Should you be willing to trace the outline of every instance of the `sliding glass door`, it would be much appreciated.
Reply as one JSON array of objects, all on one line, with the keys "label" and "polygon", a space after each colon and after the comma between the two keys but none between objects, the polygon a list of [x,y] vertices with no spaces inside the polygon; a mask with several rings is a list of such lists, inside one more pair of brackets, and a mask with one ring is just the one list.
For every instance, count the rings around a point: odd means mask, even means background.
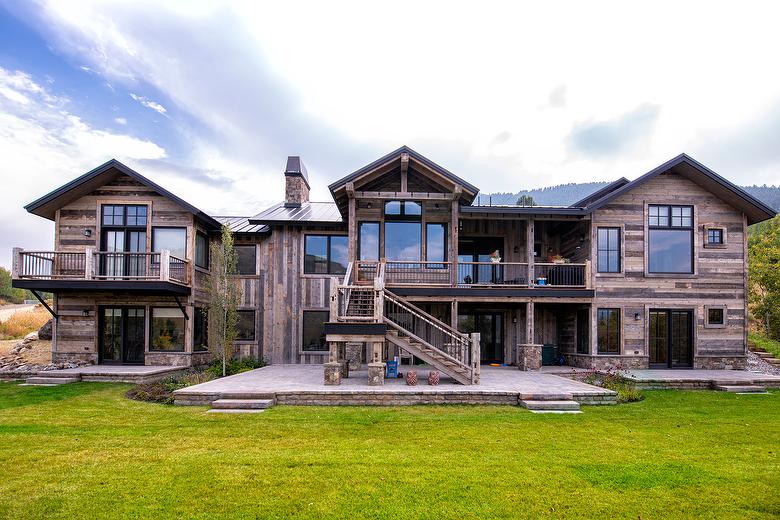
[{"label": "sliding glass door", "polygon": [[144,364],[145,337],[145,309],[141,307],[99,307],[99,364]]},{"label": "sliding glass door", "polygon": [[666,309],[650,309],[649,332],[650,366],[654,368],[691,368],[693,359],[693,314],[691,310]]}]

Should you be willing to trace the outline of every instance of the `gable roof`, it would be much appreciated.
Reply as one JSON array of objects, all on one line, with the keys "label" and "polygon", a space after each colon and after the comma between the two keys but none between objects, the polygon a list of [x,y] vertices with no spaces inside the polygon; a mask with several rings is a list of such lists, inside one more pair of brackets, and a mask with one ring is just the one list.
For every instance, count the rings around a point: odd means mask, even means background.
[{"label": "gable roof", "polygon": [[405,145],[340,179],[330,184],[328,187],[334,199],[338,204],[347,183],[352,182],[374,171],[396,159],[400,159],[402,154],[408,154],[410,159],[415,161],[434,173],[440,176],[453,184],[461,186],[463,190],[461,198],[467,205],[471,203],[480,189],[473,185]]},{"label": "gable roof", "polygon": [[591,202],[599,199],[606,195],[630,182],[629,180],[622,176],[621,178],[608,184],[583,198],[571,204],[570,207],[584,207]]},{"label": "gable roof", "polygon": [[267,209],[248,219],[248,224],[264,224],[268,225],[279,224],[303,224],[340,225],[343,221],[342,217],[336,204],[332,202],[304,202],[299,206],[290,206],[280,203]]},{"label": "gable roof", "polygon": [[29,212],[54,221],[56,210],[106,184],[118,173],[126,175],[155,191],[160,195],[180,205],[200,219],[210,228],[219,229],[221,224],[212,217],[115,159],[111,159],[105,163],[28,204],[24,208]]},{"label": "gable roof", "polygon": [[747,216],[748,224],[754,224],[774,217],[776,213],[772,208],[686,154],[682,153],[636,179],[604,195],[600,198],[589,203],[585,208],[588,213],[604,206],[623,194],[639,186],[645,182],[665,172],[672,172],[680,175],[697,184],[743,212]]}]

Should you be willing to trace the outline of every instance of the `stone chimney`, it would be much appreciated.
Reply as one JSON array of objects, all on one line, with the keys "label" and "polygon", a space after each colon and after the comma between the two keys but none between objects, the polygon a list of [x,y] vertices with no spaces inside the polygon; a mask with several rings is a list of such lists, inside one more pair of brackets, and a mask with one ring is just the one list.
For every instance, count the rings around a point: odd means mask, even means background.
[{"label": "stone chimney", "polygon": [[289,156],[284,174],[285,176],[285,207],[300,207],[302,203],[309,201],[309,193],[310,189],[306,167],[301,160],[299,156]]}]

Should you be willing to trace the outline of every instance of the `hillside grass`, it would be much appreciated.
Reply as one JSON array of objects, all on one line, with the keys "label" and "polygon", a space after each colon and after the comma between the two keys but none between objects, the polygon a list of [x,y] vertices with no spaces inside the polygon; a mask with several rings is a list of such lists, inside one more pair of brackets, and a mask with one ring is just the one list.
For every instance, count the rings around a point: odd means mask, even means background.
[{"label": "hillside grass", "polygon": [[758,347],[762,348],[766,351],[772,353],[775,358],[780,358],[780,341],[774,340],[765,336],[761,334],[751,332],[749,335],[749,342],[753,343]]},{"label": "hillside grass", "polygon": [[0,340],[20,339],[32,332],[39,330],[52,316],[44,308],[36,308],[30,311],[17,311],[8,318],[0,323]]},{"label": "hillside grass", "polygon": [[27,387],[0,382],[0,517],[9,518],[347,518],[774,518],[780,515],[780,428],[780,395],[739,395],[711,392],[654,391],[643,402],[607,407],[586,407],[580,415],[539,415],[511,406],[424,406],[389,408],[347,407],[276,407],[257,415],[206,414],[203,407],[179,407],[132,401],[123,397],[128,385],[80,383],[54,387]]}]

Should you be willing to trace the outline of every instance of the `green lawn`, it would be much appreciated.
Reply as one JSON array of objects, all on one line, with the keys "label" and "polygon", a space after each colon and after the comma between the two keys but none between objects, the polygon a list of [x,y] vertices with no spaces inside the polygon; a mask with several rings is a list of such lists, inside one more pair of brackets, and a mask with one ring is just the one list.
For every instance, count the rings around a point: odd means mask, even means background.
[{"label": "green lawn", "polygon": [[649,391],[644,402],[608,407],[586,407],[581,415],[535,415],[517,407],[447,407],[369,408],[279,407],[254,415],[205,414],[205,408],[185,408],[135,402],[124,398],[125,385],[82,383],[56,387],[26,387],[0,382],[0,518],[148,517],[309,518],[502,518],[517,517],[686,518],[776,518],[780,513],[780,393],[750,396],[710,392]]},{"label": "green lawn", "polygon": [[749,333],[749,341],[754,343],[768,352],[772,353],[775,358],[780,358],[780,342],[759,334],[753,333]]}]

